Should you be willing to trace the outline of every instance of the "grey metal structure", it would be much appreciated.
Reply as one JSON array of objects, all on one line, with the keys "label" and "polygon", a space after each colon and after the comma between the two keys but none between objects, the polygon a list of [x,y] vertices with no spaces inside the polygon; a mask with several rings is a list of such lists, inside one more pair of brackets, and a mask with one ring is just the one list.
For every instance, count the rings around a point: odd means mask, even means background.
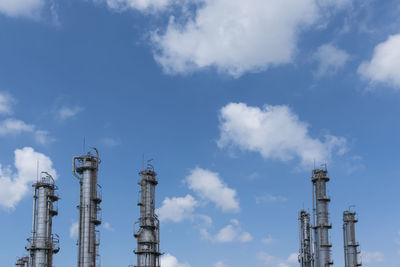
[{"label": "grey metal structure", "polygon": [[356,267],[362,265],[359,259],[359,253],[358,248],[359,244],[355,238],[355,223],[359,221],[356,218],[356,212],[348,210],[343,212],[343,225],[344,245],[345,263],[345,267]]},{"label": "grey metal structure", "polygon": [[82,156],[73,157],[73,175],[79,180],[80,186],[80,192],[79,217],[78,253],[78,258],[77,267],[96,267],[100,266],[100,262],[98,250],[100,242],[100,237],[99,232],[95,227],[101,224],[101,209],[99,205],[102,199],[101,192],[101,188],[98,184],[98,168],[100,161],[97,149],[93,148],[95,155],[90,152]]},{"label": "grey metal structure", "polygon": [[133,234],[137,241],[137,248],[134,252],[137,256],[137,265],[134,267],[160,267],[160,256],[159,225],[159,221],[157,216],[155,213],[155,188],[158,183],[154,169],[149,163],[148,167],[140,172],[141,178],[138,184],[141,186],[140,197],[138,201],[138,206],[140,206],[139,230]]},{"label": "grey metal structure", "polygon": [[332,246],[329,242],[329,231],[332,227],[329,221],[329,211],[328,206],[330,199],[327,195],[326,184],[331,179],[327,176],[328,172],[326,168],[324,169],[314,169],[312,172],[313,196],[313,217],[314,239],[314,248],[315,254],[314,267],[328,267],[333,264],[331,257],[331,246]]},{"label": "grey metal structure", "polygon": [[299,228],[300,234],[299,238],[300,242],[299,257],[298,259],[301,267],[313,267],[314,265],[314,258],[312,248],[312,234],[311,229],[310,214],[304,210],[301,210],[299,214]]},{"label": "grey metal structure", "polygon": [[15,265],[18,267],[29,267],[29,258],[28,256],[24,256],[26,257],[19,258],[16,263]]},{"label": "grey metal structure", "polygon": [[26,248],[30,252],[29,263],[29,267],[52,267],[53,259],[53,255],[59,251],[59,239],[57,235],[53,235],[52,230],[52,217],[58,214],[58,209],[56,204],[59,199],[56,193],[57,188],[51,175],[43,171],[40,178],[33,186],[35,191],[34,196],[33,207],[32,230],[32,234],[28,241],[29,243]]}]

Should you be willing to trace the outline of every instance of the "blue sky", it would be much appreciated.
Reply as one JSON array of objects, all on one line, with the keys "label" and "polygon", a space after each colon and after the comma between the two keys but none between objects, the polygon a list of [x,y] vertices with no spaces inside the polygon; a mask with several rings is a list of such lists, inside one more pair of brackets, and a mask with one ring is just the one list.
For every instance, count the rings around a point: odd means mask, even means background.
[{"label": "blue sky", "polygon": [[83,154],[83,140],[99,149],[102,161],[98,181],[103,187],[103,221],[100,250],[102,266],[125,266],[135,263],[133,229],[137,219],[138,173],[142,166],[142,156],[152,158],[160,181],[157,190],[157,205],[161,221],[161,248],[165,254],[161,267],[225,267],[254,266],[285,267],[298,266],[295,254],[298,250],[298,210],[311,208],[311,169],[327,161],[330,178],[329,188],[332,229],[330,233],[335,266],[343,266],[342,212],[353,204],[358,213],[357,236],[363,255],[363,266],[400,266],[400,215],[393,207],[398,203],[400,127],[398,121],[400,110],[400,6],[398,1],[358,0],[267,0],[199,0],[195,1],[179,0],[0,0],[0,230],[0,261],[2,266],[13,266],[17,258],[26,254],[25,247],[31,224],[32,192],[31,185],[36,179],[36,160],[40,159],[42,170],[52,172],[60,189],[59,215],[54,220],[54,232],[61,236],[61,251],[53,257],[55,267],[68,267],[75,264],[77,255],[76,238],[71,230],[78,217],[78,184],[71,172],[71,157]]}]

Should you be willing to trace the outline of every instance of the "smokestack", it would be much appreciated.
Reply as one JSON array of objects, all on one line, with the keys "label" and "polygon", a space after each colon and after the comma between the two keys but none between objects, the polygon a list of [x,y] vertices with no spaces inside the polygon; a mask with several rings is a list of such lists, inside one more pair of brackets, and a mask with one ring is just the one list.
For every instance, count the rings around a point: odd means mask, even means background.
[{"label": "smokestack", "polygon": [[[34,189],[33,213],[32,228],[32,235],[28,239],[29,245],[25,248],[30,252],[29,263],[30,267],[53,267],[53,255],[59,251],[59,240],[58,235],[52,235],[52,218],[58,214],[58,209],[56,204],[59,199],[55,191],[58,189],[55,185],[53,177],[49,174],[45,172],[42,172],[39,181],[33,185]],[[19,261],[20,266],[26,266],[21,264],[26,264],[25,260],[27,259],[23,258]]]},{"label": "smokestack", "polygon": [[314,261],[315,267],[328,267],[333,264],[331,257],[331,248],[332,246],[329,242],[329,229],[333,228],[329,221],[329,211],[328,206],[330,199],[327,195],[326,184],[330,179],[327,175],[328,171],[325,169],[314,169],[312,172],[313,196],[313,221],[314,235],[315,263]]},{"label": "smokestack", "polygon": [[137,265],[134,267],[160,267],[160,256],[159,225],[159,220],[155,213],[155,188],[158,183],[156,176],[157,175],[152,165],[148,164],[147,168],[140,171],[141,179],[138,184],[141,186],[140,197],[138,204],[140,207],[139,230],[133,235],[137,240],[137,248],[134,252],[137,256]]},{"label": "smokestack", "polygon": [[359,253],[358,248],[359,244],[356,240],[355,235],[355,223],[359,221],[356,218],[356,212],[348,210],[343,212],[343,225],[344,245],[345,263],[345,267],[356,267],[362,265],[358,257]]},{"label": "smokestack", "polygon": [[78,267],[95,267],[99,266],[99,256],[98,249],[100,242],[100,238],[99,231],[95,228],[101,224],[101,209],[99,205],[102,199],[101,196],[101,188],[98,184],[98,166],[100,161],[98,152],[96,148],[92,148],[95,152],[94,156],[90,151],[86,155],[75,157],[73,159],[73,175],[79,180],[80,186],[79,222],[78,251]]}]

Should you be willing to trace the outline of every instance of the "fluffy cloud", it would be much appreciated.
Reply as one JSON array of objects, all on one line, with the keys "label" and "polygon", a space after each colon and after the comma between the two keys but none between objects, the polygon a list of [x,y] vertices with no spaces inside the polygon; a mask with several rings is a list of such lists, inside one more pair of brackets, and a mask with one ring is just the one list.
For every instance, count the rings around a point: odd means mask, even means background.
[{"label": "fluffy cloud", "polygon": [[69,118],[74,117],[83,110],[83,108],[78,106],[72,107],[68,107],[64,106],[63,108],[62,106],[58,112],[58,118],[62,120],[68,119]]},{"label": "fluffy cloud", "polygon": [[47,131],[36,129],[37,128],[33,125],[28,124],[23,121],[15,119],[7,119],[0,122],[0,136],[13,135],[15,135],[23,133],[29,133],[33,134],[33,136],[36,142],[40,144],[46,144],[52,142],[54,139],[50,137]]},{"label": "fluffy cloud", "polygon": [[221,261],[219,261],[213,266],[216,267],[228,267],[228,265],[227,265]]},{"label": "fluffy cloud", "polygon": [[298,255],[297,253],[293,253],[289,255],[287,259],[281,259],[266,253],[262,252],[258,254],[258,259],[266,265],[268,266],[287,267],[291,266],[295,264],[298,264]]},{"label": "fluffy cloud", "polygon": [[[121,11],[129,9],[136,9],[142,11],[159,11],[163,10],[173,3],[178,1],[174,0],[105,0],[107,4],[110,8],[115,9]],[[101,0],[95,0],[95,1],[99,2]]]},{"label": "fluffy cloud", "polygon": [[311,137],[308,132],[308,124],[299,120],[298,116],[293,113],[288,106],[282,105],[274,106],[266,105],[261,109],[257,107],[250,107],[243,103],[231,103],[221,109],[220,114],[220,137],[218,144],[220,148],[232,146],[251,151],[258,152],[266,159],[272,158],[287,161],[297,157],[301,160],[302,165],[307,166],[315,162],[321,162],[329,160],[334,152],[342,154],[346,151],[346,139],[339,137],[326,135],[324,141],[317,139]]},{"label": "fluffy cloud", "polygon": [[364,78],[374,83],[378,82],[385,83],[394,87],[400,90],[400,34],[389,36],[389,38],[386,41],[379,44],[375,47],[372,59],[369,61],[365,61],[360,65],[358,69],[358,73]]},{"label": "fluffy cloud", "polygon": [[339,69],[343,68],[349,59],[350,58],[349,54],[345,51],[337,48],[331,44],[324,44],[317,49],[313,56],[314,60],[319,64],[318,68],[315,74],[318,76],[330,75],[336,73]]},{"label": "fluffy cloud", "polygon": [[239,223],[237,219],[232,219],[230,224],[224,227],[215,235],[214,236],[209,233],[207,229],[203,228],[199,230],[203,238],[218,243],[226,243],[235,241],[239,241],[243,243],[251,242],[253,240],[253,236],[250,233],[242,231],[242,230]]},{"label": "fluffy cloud", "polygon": [[177,259],[177,258],[168,253],[161,257],[161,266],[164,267],[189,267],[191,266],[187,263],[180,263]]},{"label": "fluffy cloud", "polygon": [[29,147],[24,147],[26,148],[14,150],[15,159],[14,164],[16,172],[12,172],[11,167],[2,167],[0,164],[0,205],[8,209],[13,209],[24,196],[28,193],[31,183],[35,182],[37,177],[37,165],[39,161],[39,171],[45,171],[51,174],[53,178],[57,178],[56,172],[54,168],[51,159],[42,153],[35,152],[33,148]]},{"label": "fluffy cloud", "polygon": [[363,263],[381,263],[385,261],[384,253],[376,251],[375,252],[365,251],[361,251],[361,258]]},{"label": "fluffy cloud", "polygon": [[268,1],[262,0],[204,0],[202,5],[196,12],[193,19],[189,19],[184,25],[173,19],[169,23],[167,30],[163,34],[155,33],[152,38],[157,50],[155,57],[167,73],[183,73],[196,69],[215,67],[219,70],[234,76],[239,76],[245,72],[252,71],[260,71],[272,66],[291,62],[295,52],[298,33],[318,20],[318,5],[315,0],[272,0]]},{"label": "fluffy cloud", "polygon": [[0,115],[3,114],[8,114],[12,113],[12,105],[14,104],[15,100],[8,93],[4,92],[0,92]]},{"label": "fluffy cloud", "polygon": [[71,238],[77,238],[79,233],[79,223],[77,222],[73,222],[70,227],[69,232],[70,239]]},{"label": "fluffy cloud", "polygon": [[230,188],[225,184],[221,180],[218,173],[217,173],[197,167],[191,171],[190,175],[186,177],[186,181],[190,189],[197,193],[201,198],[208,200],[214,203],[225,212],[238,212],[240,209],[239,202],[236,198],[236,190]]},{"label": "fluffy cloud", "polygon": [[45,0],[0,0],[0,13],[2,13],[8,16],[13,17],[20,17],[37,18],[40,14],[41,11],[45,4]]},{"label": "fluffy cloud", "polygon": [[187,195],[183,198],[179,197],[167,198],[163,200],[161,208],[158,209],[157,212],[161,221],[167,221],[169,220],[175,222],[179,222],[187,218],[191,217],[194,210],[198,203],[191,195]]}]

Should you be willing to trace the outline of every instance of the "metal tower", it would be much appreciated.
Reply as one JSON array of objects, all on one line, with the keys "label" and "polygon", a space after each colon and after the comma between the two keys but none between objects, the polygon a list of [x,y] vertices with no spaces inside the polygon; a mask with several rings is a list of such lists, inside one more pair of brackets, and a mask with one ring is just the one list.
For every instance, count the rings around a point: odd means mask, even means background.
[{"label": "metal tower", "polygon": [[359,253],[358,248],[359,244],[355,238],[355,223],[359,221],[356,218],[356,212],[348,210],[343,212],[343,227],[344,243],[345,263],[345,267],[356,267],[362,265],[358,257]]},{"label": "metal tower", "polygon": [[95,156],[90,152],[83,156],[73,157],[73,175],[79,180],[80,186],[80,203],[78,207],[79,209],[79,226],[78,249],[78,267],[96,267],[100,266],[98,249],[100,242],[100,237],[99,232],[95,227],[101,224],[101,209],[99,205],[102,199],[101,196],[101,187],[97,184],[98,176],[98,166],[100,161],[98,152],[96,148],[92,148],[95,152]]},{"label": "metal tower", "polygon": [[16,263],[15,265],[18,267],[29,267],[29,257],[27,256],[25,257],[19,258]]},{"label": "metal tower", "polygon": [[300,265],[300,267],[312,267],[314,266],[314,262],[312,248],[312,236],[311,231],[310,214],[304,210],[300,211],[299,216],[300,243],[299,258],[298,258]]},{"label": "metal tower", "polygon": [[160,257],[159,224],[158,216],[155,213],[155,187],[158,183],[154,169],[152,165],[148,164],[148,167],[140,172],[141,178],[138,184],[141,186],[140,194],[140,198],[137,205],[140,206],[139,230],[133,235],[137,240],[137,248],[134,252],[137,256],[137,265],[134,267],[160,267]]},{"label": "metal tower", "polygon": [[333,228],[329,221],[329,214],[328,205],[331,199],[327,196],[326,189],[326,184],[330,179],[327,175],[328,171],[325,169],[314,169],[312,172],[313,196],[313,217],[314,239],[315,261],[314,263],[315,267],[328,267],[333,264],[331,257],[331,246],[332,246],[329,242],[329,229]]},{"label": "metal tower", "polygon": [[[32,234],[28,241],[29,243],[26,248],[30,252],[29,263],[29,267],[52,267],[53,255],[59,251],[59,240],[58,235],[52,235],[52,217],[58,214],[58,209],[56,204],[59,199],[55,191],[59,188],[54,184],[54,180],[51,175],[43,171],[40,178],[33,186],[35,191],[34,196],[33,207],[32,230]],[[20,262],[20,266],[27,266],[25,258],[22,258]]]}]

